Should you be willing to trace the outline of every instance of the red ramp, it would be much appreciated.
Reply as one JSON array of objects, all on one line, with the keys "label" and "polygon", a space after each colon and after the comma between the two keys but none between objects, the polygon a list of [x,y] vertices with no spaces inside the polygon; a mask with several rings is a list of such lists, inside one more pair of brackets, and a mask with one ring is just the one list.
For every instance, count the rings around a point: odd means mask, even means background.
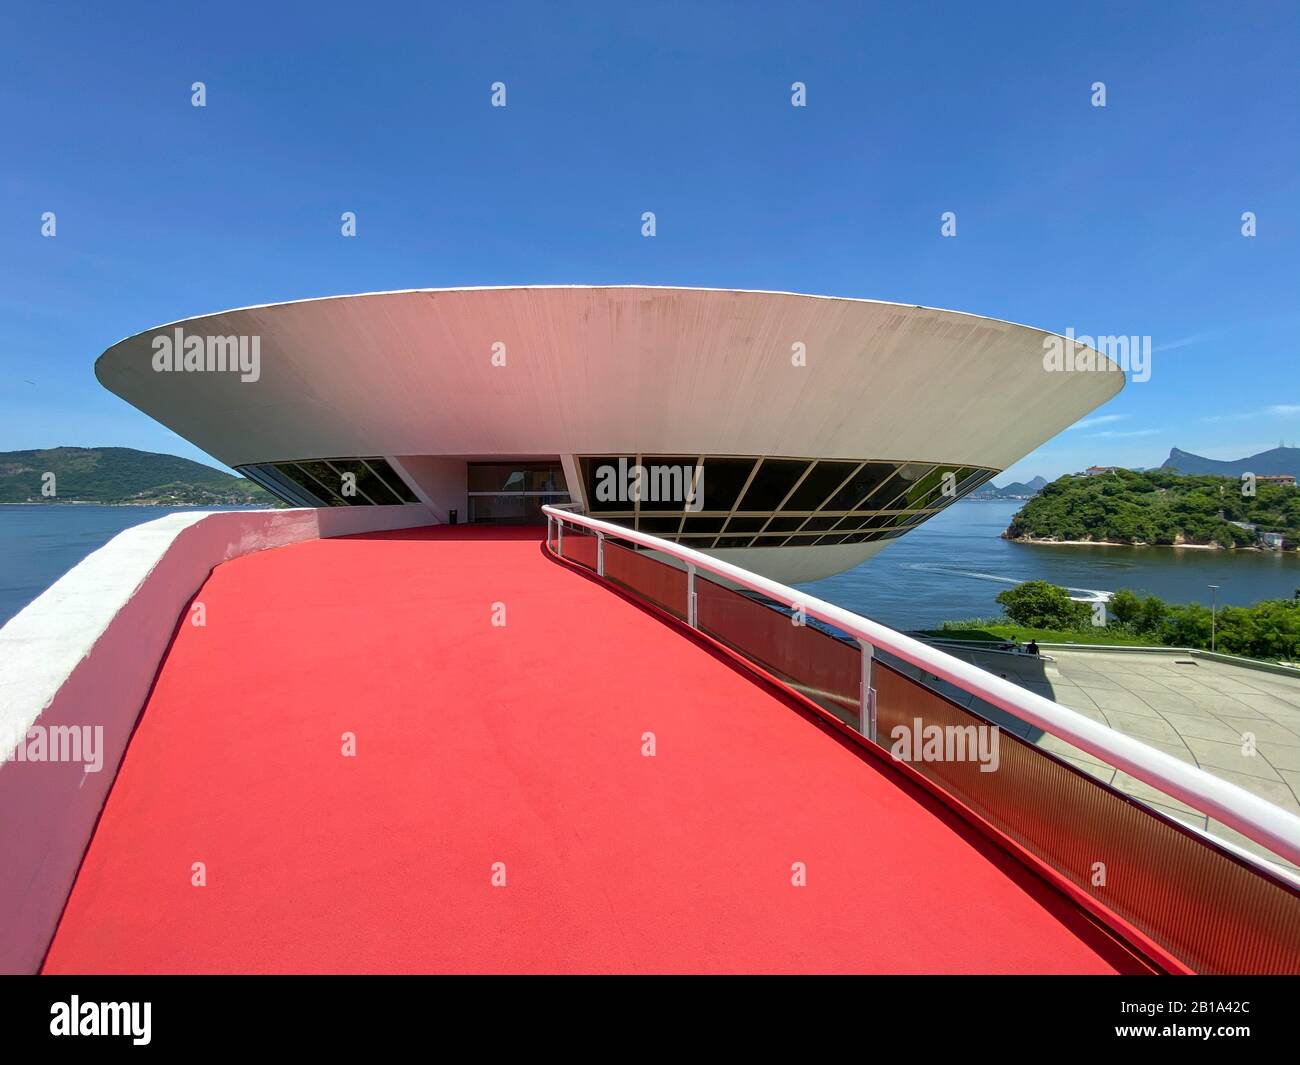
[{"label": "red ramp", "polygon": [[[310,542],[250,556],[218,567],[199,594],[208,624],[180,627],[114,786],[45,964],[45,972],[690,972],[1095,973],[1137,969],[1131,957],[1064,898],[894,771],[839,740],[799,707],[680,630],[543,554],[540,531],[446,527]],[[206,887],[191,886],[194,862],[206,868]],[[792,885],[793,864],[807,868],[807,887]],[[356,735],[356,757],[343,757],[344,733]],[[505,886],[493,886],[493,863],[504,863]],[[654,733],[656,755],[643,755],[646,733]]]}]

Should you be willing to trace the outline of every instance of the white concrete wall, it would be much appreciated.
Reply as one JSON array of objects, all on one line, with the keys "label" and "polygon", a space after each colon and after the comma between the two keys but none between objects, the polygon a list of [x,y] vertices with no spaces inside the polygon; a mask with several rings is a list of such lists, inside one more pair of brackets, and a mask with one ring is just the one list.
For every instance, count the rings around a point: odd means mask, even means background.
[{"label": "white concrete wall", "polygon": [[415,493],[432,510],[438,522],[448,522],[450,509],[458,510],[458,522],[468,522],[467,461],[463,459],[423,455],[413,456],[388,456],[387,461],[404,477]]},{"label": "white concrete wall", "polygon": [[[31,973],[39,968],[133,729],[182,613],[215,566],[243,555],[310,539],[430,524],[434,518],[425,506],[184,513],[171,515],[124,531],[75,567],[0,629],[0,973]],[[16,747],[30,732],[69,726],[102,726],[102,769],[89,773],[82,762],[18,761]]]}]

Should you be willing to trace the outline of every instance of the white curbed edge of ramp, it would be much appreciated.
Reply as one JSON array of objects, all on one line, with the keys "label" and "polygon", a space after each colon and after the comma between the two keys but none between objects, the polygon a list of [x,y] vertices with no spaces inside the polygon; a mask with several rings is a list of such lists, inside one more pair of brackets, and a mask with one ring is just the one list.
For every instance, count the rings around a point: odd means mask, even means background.
[{"label": "white curbed edge of ramp", "polygon": [[[434,516],[424,505],[179,513],[128,529],[83,560],[0,629],[0,883],[0,973],[32,973],[41,964],[131,734],[183,610],[216,566],[244,555],[307,540],[433,524]],[[15,755],[33,729],[36,735],[97,736],[93,771],[84,760],[29,760]]]}]

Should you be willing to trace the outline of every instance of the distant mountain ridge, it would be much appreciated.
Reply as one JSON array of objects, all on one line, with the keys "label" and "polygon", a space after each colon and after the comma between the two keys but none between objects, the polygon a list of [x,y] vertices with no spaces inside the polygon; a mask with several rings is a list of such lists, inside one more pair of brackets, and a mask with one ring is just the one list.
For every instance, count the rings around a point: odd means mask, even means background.
[{"label": "distant mountain ridge", "polygon": [[[94,448],[58,447],[49,449],[0,452],[0,503],[51,503],[86,502],[120,504],[199,505],[279,505],[271,495],[248,480],[182,457],[115,447]],[[42,488],[48,481],[47,474],[53,474],[54,496],[43,494]]]},{"label": "distant mountain ridge", "polygon": [[1041,476],[1037,476],[1026,482],[1011,482],[997,490],[1004,496],[1033,495],[1047,485],[1047,480]]},{"label": "distant mountain ridge", "polygon": [[1175,447],[1160,468],[1184,474],[1205,474],[1238,478],[1245,472],[1268,476],[1289,474],[1300,478],[1300,448],[1280,446],[1242,459],[1228,461],[1214,460],[1183,451]]},{"label": "distant mountain ridge", "polygon": [[989,483],[976,490],[969,498],[974,499],[996,499],[1027,498],[1036,494],[1050,482],[1041,476],[1037,476],[1026,482],[1012,482],[999,488]]}]

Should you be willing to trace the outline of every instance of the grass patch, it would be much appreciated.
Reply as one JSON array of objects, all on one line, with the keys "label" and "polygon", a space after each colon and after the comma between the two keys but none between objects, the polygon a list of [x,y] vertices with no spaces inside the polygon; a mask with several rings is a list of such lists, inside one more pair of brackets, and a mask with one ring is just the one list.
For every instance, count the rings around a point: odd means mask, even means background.
[{"label": "grass patch", "polygon": [[1009,622],[1003,623],[973,622],[967,627],[947,627],[940,629],[922,630],[926,636],[966,641],[1003,643],[1017,637],[1023,644],[1033,640],[1042,643],[1071,643],[1092,645],[1165,646],[1158,641],[1128,633],[1110,632],[1103,627],[1087,631],[1067,631],[1031,628]]}]

